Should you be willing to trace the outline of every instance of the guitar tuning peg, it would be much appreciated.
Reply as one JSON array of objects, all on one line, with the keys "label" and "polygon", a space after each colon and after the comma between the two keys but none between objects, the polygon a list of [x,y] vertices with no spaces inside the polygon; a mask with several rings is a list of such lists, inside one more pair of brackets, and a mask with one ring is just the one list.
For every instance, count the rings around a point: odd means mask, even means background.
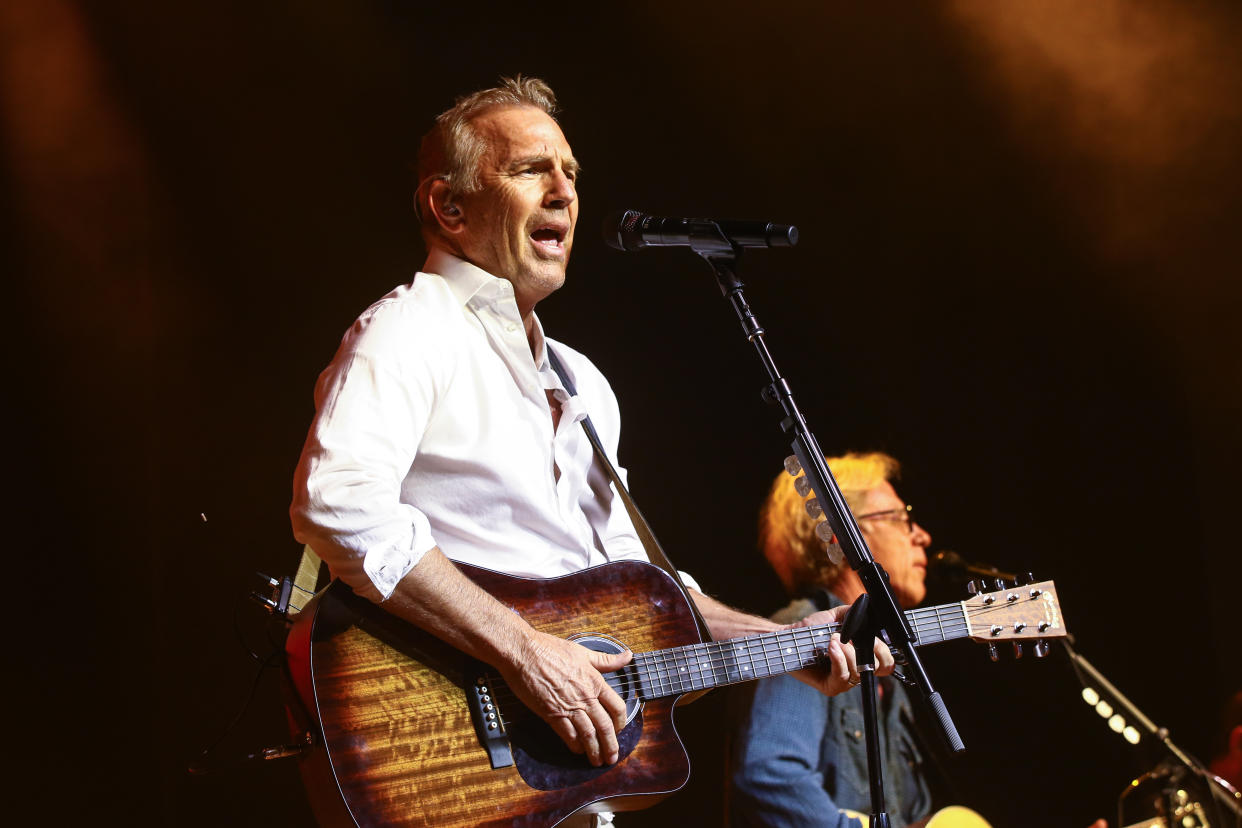
[{"label": "guitar tuning peg", "polygon": [[1015,659],[1021,659],[1023,655],[1023,646],[1021,642],[1014,641],[1013,644],[1013,651]]},{"label": "guitar tuning peg", "polygon": [[1032,572],[1026,572],[1019,574],[1015,581],[1015,586],[1020,585],[1027,585],[1035,582],[1035,578]]},{"label": "guitar tuning peg", "polygon": [[1007,588],[1007,582],[1002,578],[996,578],[994,581],[995,590],[1002,591]]},{"label": "guitar tuning peg", "polygon": [[796,476],[801,473],[802,469],[799,461],[796,455],[790,455],[784,459],[784,467],[787,473],[792,476]]},{"label": "guitar tuning peg", "polygon": [[968,580],[966,587],[969,594],[973,596],[986,592],[988,589],[988,584],[983,578]]},{"label": "guitar tuning peg", "polygon": [[1036,641],[1033,647],[1033,653],[1036,658],[1043,658],[1048,655],[1050,648],[1049,642],[1046,640],[1041,639],[1041,640]]},{"label": "guitar tuning peg", "polygon": [[995,663],[999,661],[999,653],[997,645],[994,643],[988,643],[987,648],[990,660]]}]

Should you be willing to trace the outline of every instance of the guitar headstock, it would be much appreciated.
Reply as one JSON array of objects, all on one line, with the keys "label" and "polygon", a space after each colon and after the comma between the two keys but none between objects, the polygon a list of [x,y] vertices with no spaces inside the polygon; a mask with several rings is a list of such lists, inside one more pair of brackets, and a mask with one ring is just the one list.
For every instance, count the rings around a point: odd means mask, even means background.
[{"label": "guitar headstock", "polygon": [[1067,633],[1053,581],[1044,581],[987,592],[979,592],[962,603],[969,627],[969,635],[973,640],[984,643],[993,643],[1006,640],[1017,641],[1064,637]]}]

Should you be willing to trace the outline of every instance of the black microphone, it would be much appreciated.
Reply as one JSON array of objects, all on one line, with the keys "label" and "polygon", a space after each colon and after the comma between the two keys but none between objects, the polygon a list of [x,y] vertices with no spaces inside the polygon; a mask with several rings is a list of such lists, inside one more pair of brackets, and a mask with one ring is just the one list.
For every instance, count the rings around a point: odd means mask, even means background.
[{"label": "black microphone", "polygon": [[659,217],[630,210],[613,213],[605,219],[603,230],[605,242],[613,248],[624,251],[663,246],[688,246],[699,250],[704,245],[718,244],[723,240],[737,247],[792,247],[799,241],[797,227],[769,222]]},{"label": "black microphone", "polygon": [[1000,578],[1011,581],[1016,581],[1018,576],[1014,573],[1000,570],[993,565],[981,563],[971,563],[962,558],[958,553],[950,550],[941,550],[932,555],[929,562],[933,568],[951,570],[959,572],[996,578]]}]

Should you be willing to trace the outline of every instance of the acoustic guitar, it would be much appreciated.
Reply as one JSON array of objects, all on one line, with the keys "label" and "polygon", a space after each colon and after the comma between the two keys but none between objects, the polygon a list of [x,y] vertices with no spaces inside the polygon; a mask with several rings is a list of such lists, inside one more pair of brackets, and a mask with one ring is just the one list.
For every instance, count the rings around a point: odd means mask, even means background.
[{"label": "acoustic guitar", "polygon": [[[606,652],[634,651],[632,663],[604,677],[626,703],[628,723],[619,734],[620,761],[597,769],[565,747],[549,726],[521,705],[489,666],[470,659],[429,634],[384,611],[336,581],[299,615],[288,641],[290,677],[320,731],[315,760],[302,762],[310,797],[320,823],[366,826],[521,826],[547,828],[578,812],[623,811],[647,807],[684,786],[691,768],[673,723],[673,708],[682,696],[724,685],[783,674],[817,664],[838,624],[822,625],[721,641],[702,642],[686,595],[664,570],[644,562],[623,560],[552,579],[519,578],[459,563],[465,574],[539,630]],[[984,642],[1065,636],[1066,631],[1052,581],[971,596],[967,601],[905,612],[919,646],[965,637]]]}]

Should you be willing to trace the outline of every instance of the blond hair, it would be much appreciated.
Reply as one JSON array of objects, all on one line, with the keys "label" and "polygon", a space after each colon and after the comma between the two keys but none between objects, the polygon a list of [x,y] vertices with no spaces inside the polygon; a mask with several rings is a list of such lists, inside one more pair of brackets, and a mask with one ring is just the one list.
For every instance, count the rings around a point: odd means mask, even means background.
[{"label": "blond hair", "polygon": [[519,75],[512,78],[501,78],[498,86],[478,91],[458,98],[453,106],[439,115],[435,124],[422,139],[419,152],[417,173],[418,179],[414,200],[416,212],[422,222],[425,233],[434,229],[434,217],[424,212],[422,203],[424,190],[433,180],[445,180],[449,186],[451,198],[479,190],[479,162],[488,146],[473,128],[472,121],[485,111],[498,106],[527,106],[539,109],[554,119],[557,111],[556,97],[551,88],[541,79]]},{"label": "blond hair", "polygon": [[[849,563],[832,564],[825,552],[825,544],[815,534],[816,519],[810,517],[804,508],[807,498],[797,493],[792,476],[782,472],[777,476],[761,509],[759,520],[759,543],[762,551],[788,593],[794,595],[810,584],[832,586]],[[825,458],[851,511],[856,513],[866,492],[899,476],[900,464],[895,458],[880,452],[858,453],[851,452],[839,457]]]}]

